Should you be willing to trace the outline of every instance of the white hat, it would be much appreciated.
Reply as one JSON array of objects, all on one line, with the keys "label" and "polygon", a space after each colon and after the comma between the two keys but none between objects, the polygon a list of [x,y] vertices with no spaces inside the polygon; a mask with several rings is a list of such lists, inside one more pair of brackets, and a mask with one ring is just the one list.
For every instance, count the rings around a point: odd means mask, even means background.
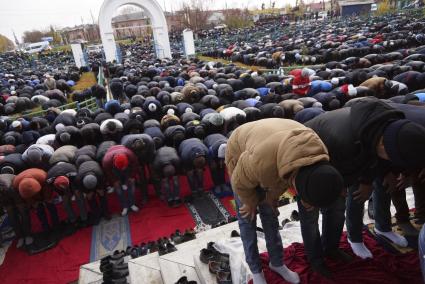
[{"label": "white hat", "polygon": [[350,84],[348,87],[348,95],[351,96],[356,96],[357,94],[357,90],[354,86]]},{"label": "white hat", "polygon": [[217,153],[218,158],[222,159],[225,158],[225,154],[227,146],[227,144],[221,144],[218,149],[218,155]]}]

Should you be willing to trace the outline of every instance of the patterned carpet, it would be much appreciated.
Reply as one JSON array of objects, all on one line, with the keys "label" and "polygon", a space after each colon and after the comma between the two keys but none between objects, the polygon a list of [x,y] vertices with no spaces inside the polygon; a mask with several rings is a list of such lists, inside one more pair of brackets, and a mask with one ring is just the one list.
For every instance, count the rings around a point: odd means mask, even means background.
[{"label": "patterned carpet", "polygon": [[123,217],[120,216],[112,218],[110,221],[103,221],[96,226],[93,226],[92,235],[91,247],[90,254],[90,261],[92,262],[100,259],[103,257],[112,253],[116,250],[125,250],[127,246],[131,246],[132,243],[131,238],[129,221],[127,216]]}]

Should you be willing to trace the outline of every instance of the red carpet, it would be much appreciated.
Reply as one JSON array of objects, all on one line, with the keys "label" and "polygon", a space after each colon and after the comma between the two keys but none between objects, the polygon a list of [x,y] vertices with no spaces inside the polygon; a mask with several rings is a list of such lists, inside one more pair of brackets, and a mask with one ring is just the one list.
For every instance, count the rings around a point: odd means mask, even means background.
[{"label": "red carpet", "polygon": [[[6,255],[5,261],[0,267],[0,283],[5,284],[29,283],[46,284],[68,283],[78,279],[80,266],[89,262],[92,231],[91,227],[80,230],[73,235],[60,241],[56,247],[45,252],[31,256],[21,250],[15,248],[15,242],[11,245]],[[169,236],[177,229],[183,230],[195,227],[195,223],[190,213],[185,206],[173,209],[168,207],[166,204],[155,197],[153,187],[149,186],[150,201],[137,213],[133,213],[129,215],[129,219],[131,228],[131,235],[133,244],[140,244],[141,242],[154,241],[161,237]],[[114,194],[109,194],[109,206],[111,212],[118,214],[121,210],[118,200]],[[181,177],[181,196],[185,196],[189,194],[189,189],[186,177]],[[34,213],[32,217],[33,225],[33,232],[40,231],[41,226]],[[211,188],[212,182],[208,171],[205,172],[205,185],[207,189]],[[229,202],[230,198],[224,198],[223,203],[230,212],[234,212]],[[60,218],[65,220],[66,216],[60,204],[58,208]],[[136,189],[136,200],[140,202],[140,191]],[[76,213],[79,210],[74,206]]]},{"label": "red carpet", "polygon": [[[419,263],[418,255],[417,251],[405,254],[394,255],[387,252],[377,244],[375,240],[366,233],[364,233],[364,240],[367,246],[374,255],[374,259],[363,260],[357,258],[352,262],[348,264],[327,261],[328,266],[334,275],[334,280],[329,280],[322,277],[318,274],[311,271],[308,266],[304,252],[303,244],[295,243],[284,250],[284,259],[286,265],[300,275],[301,283],[328,284],[334,284],[338,283],[351,284],[383,283],[388,284],[414,284],[423,283]],[[281,284],[288,283],[268,268],[268,256],[265,252],[262,257],[265,276],[268,284]],[[345,233],[341,240],[341,248],[352,255]]]}]

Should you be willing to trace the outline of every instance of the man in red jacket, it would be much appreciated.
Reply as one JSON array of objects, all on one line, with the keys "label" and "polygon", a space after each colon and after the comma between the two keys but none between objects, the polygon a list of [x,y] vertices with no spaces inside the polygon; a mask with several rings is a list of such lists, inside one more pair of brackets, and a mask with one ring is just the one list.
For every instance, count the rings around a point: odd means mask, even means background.
[{"label": "man in red jacket", "polygon": [[[102,166],[106,176],[109,180],[110,183],[114,188],[118,196],[123,209],[121,213],[122,216],[127,215],[129,207],[132,211],[136,212],[140,209],[135,204],[134,192],[135,188],[135,180],[137,179],[140,165],[136,156],[131,150],[121,145],[116,145],[109,148],[104,157],[102,162]],[[128,190],[128,198],[126,197],[124,191]]]}]

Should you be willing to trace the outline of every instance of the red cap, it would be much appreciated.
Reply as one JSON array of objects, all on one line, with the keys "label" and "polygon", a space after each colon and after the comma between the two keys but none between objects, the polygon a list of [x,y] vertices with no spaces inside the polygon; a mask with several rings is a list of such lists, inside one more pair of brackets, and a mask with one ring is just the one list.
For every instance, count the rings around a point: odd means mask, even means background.
[{"label": "red cap", "polygon": [[123,154],[116,154],[113,159],[113,161],[114,167],[118,169],[119,170],[123,170],[127,168],[129,163],[127,155]]},{"label": "red cap", "polygon": [[54,187],[60,189],[68,188],[70,183],[68,177],[64,176],[59,176],[55,178],[54,183]]}]

